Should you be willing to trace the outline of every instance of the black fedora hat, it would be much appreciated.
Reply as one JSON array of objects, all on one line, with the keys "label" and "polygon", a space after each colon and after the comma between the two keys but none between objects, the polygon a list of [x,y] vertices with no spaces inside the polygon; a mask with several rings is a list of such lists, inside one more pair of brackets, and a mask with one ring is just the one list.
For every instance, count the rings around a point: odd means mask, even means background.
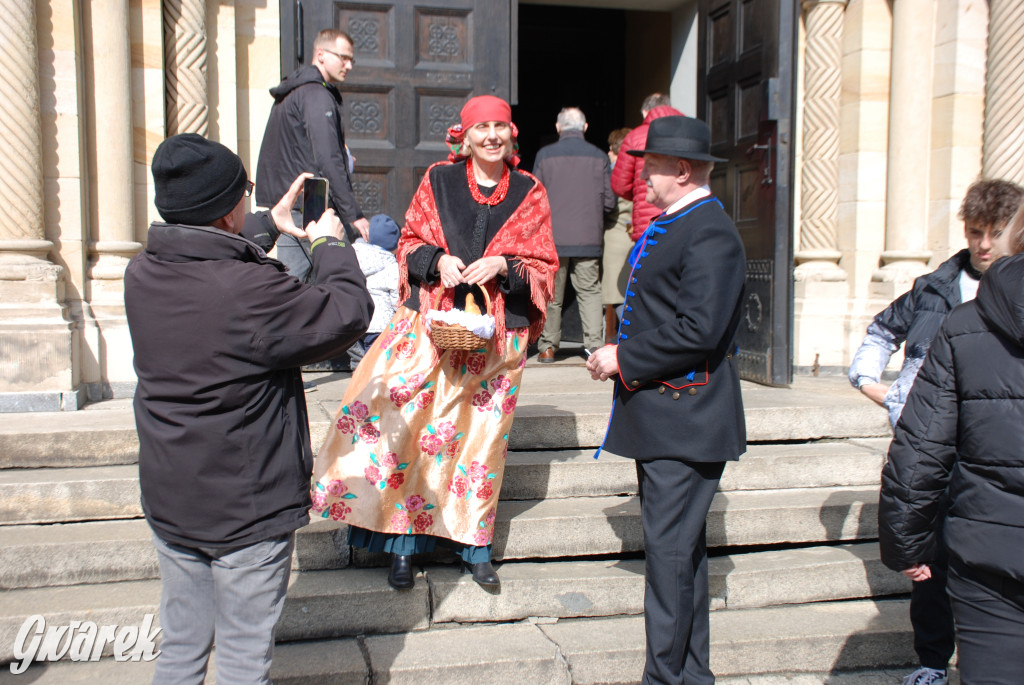
[{"label": "black fedora hat", "polygon": [[653,120],[649,125],[645,150],[628,150],[629,155],[641,157],[646,153],[654,153],[687,159],[718,162],[723,162],[728,160],[710,155],[710,128],[702,121],[691,117],[681,116],[665,116]]}]

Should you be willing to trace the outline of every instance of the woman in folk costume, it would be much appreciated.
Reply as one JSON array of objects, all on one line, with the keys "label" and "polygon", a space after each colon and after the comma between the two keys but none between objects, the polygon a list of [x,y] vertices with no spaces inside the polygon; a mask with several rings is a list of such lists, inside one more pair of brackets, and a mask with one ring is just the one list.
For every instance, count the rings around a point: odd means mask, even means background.
[{"label": "woman in folk costume", "polygon": [[[449,129],[450,160],[433,165],[426,172],[406,214],[398,250],[400,270],[399,300],[404,303],[355,371],[331,430],[317,458],[312,485],[313,516],[344,521],[350,525],[350,544],[394,555],[387,582],[399,590],[413,587],[412,555],[430,551],[439,538],[460,553],[464,569],[483,587],[498,587],[499,581],[491,564],[491,546],[508,440],[528,346],[541,334],[558,264],[551,228],[549,205],[545,189],[531,174],[516,170],[515,131],[508,103],[492,95],[471,98],[461,110],[461,124]],[[433,344],[425,318],[430,310],[449,310],[474,285],[486,289],[493,307],[494,335],[479,350],[441,350]]]}]

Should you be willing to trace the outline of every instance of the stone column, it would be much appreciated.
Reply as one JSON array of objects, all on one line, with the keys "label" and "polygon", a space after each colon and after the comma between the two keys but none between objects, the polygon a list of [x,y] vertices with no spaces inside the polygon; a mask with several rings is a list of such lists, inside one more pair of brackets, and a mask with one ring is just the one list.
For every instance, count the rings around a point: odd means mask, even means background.
[{"label": "stone column", "polygon": [[894,290],[902,290],[913,278],[926,272],[931,253],[927,248],[929,199],[932,99],[932,69],[934,48],[935,0],[893,0],[893,16],[886,202],[886,227],[885,250],[880,257],[884,266],[873,274],[873,281],[894,284]]},{"label": "stone column", "polygon": [[796,267],[794,276],[797,281],[846,281],[846,273],[838,264],[841,254],[837,248],[838,212],[838,178],[840,106],[842,79],[842,48],[844,12],[847,0],[804,0],[806,35],[801,186],[801,222],[799,248],[795,255]]},{"label": "stone column", "polygon": [[209,105],[207,73],[206,3],[202,0],[163,0],[164,27],[167,136],[189,132],[208,136],[209,118]]},{"label": "stone column", "polygon": [[[90,276],[93,280],[90,299],[94,305],[107,303],[124,305],[121,283],[127,261],[143,246],[134,240],[133,139],[131,91],[131,55],[127,28],[129,24],[129,0],[107,0],[91,4],[90,46],[93,78],[92,83],[95,122],[90,143],[95,162],[92,180],[93,232]],[[106,31],[103,27],[124,27],[124,31]]]},{"label": "stone column", "polygon": [[[143,246],[135,240],[133,137],[129,0],[91,1],[85,36],[90,95],[89,151],[93,159],[89,181],[90,193],[89,269],[86,294],[87,306],[83,312],[88,343],[95,351],[98,367],[87,379],[94,396],[101,393],[104,397],[127,395],[134,384],[131,346],[124,308],[123,276],[128,262]],[[116,393],[113,387],[123,385]]]},{"label": "stone column", "polygon": [[0,72],[0,86],[9,96],[0,100],[0,138],[5,148],[0,160],[0,193],[6,208],[6,219],[0,223],[0,411],[60,410],[73,387],[73,332],[65,317],[63,269],[49,259],[54,245],[45,234],[39,71],[35,1],[0,0],[0,11],[6,19],[0,23],[0,55],[4,64]]},{"label": "stone column", "polygon": [[1024,184],[1024,101],[1020,96],[1024,81],[1024,0],[989,0],[989,36],[988,40],[983,157],[983,176],[987,178],[1001,178]]}]

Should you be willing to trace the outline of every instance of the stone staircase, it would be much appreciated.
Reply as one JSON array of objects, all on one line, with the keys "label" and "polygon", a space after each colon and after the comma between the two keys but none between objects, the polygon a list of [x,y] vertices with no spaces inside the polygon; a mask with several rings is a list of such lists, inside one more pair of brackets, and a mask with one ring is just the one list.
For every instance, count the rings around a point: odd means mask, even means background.
[{"label": "stone staircase", "polygon": [[[610,386],[592,382],[581,365],[569,359],[547,367],[528,365],[512,434],[494,546],[502,589],[488,594],[459,572],[445,552],[423,560],[414,590],[399,593],[386,586],[383,557],[350,550],[343,524],[321,520],[298,532],[289,595],[278,630],[274,665],[275,683],[636,683],[643,668],[643,545],[633,461],[606,453],[596,462],[592,456],[603,435],[610,405]],[[852,392],[844,379],[802,378],[786,391],[745,384],[749,453],[727,467],[708,520],[712,610],[712,666],[722,683],[895,683],[902,668],[915,662],[907,613],[908,581],[880,565],[875,541],[878,479],[889,435],[884,412]],[[27,617],[40,613],[51,626],[90,619],[99,625],[140,625],[145,614],[157,612],[160,591],[155,552],[138,503],[137,442],[128,402],[112,400],[71,414],[0,415],[0,664],[13,661],[16,635]],[[153,664],[107,660],[35,664],[21,677],[0,669],[0,683],[148,682]],[[319,376],[318,390],[308,395],[314,446],[323,441],[347,381],[339,374]]]}]

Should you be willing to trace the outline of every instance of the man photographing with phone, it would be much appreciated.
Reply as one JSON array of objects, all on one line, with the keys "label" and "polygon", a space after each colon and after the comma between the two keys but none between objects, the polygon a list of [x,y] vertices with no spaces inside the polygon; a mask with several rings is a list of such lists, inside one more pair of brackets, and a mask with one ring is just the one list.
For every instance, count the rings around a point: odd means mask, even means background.
[{"label": "man photographing with phone", "polygon": [[[342,96],[336,84],[342,83],[355,64],[353,41],[347,33],[336,29],[325,29],[319,33],[313,43],[313,56],[310,64],[302,66],[269,91],[275,100],[271,109],[258,159],[256,201],[260,207],[271,207],[278,202],[299,173],[310,172],[329,181],[329,207],[333,208],[345,225],[349,242],[360,236],[368,240],[369,223],[362,213],[352,185],[352,158],[346,146],[342,115]],[[277,255],[291,274],[304,280],[311,266],[307,244],[285,235],[277,246]]]},{"label": "man photographing with phone", "polygon": [[[272,211],[246,215],[245,198],[254,188],[239,157],[222,145],[191,133],[168,138],[156,150],[152,162],[156,207],[165,221],[150,226],[145,250],[132,259],[125,272],[125,302],[138,380],[134,403],[139,445],[139,472],[143,511],[153,531],[162,581],[160,616],[163,638],[154,683],[203,683],[212,644],[216,641],[218,683],[268,683],[275,627],[285,597],[296,530],[308,523],[312,456],[300,366],[337,356],[367,330],[374,308],[354,251],[342,238],[342,226],[331,209],[303,229],[293,225],[291,211],[308,174],[296,178]],[[282,234],[311,241],[312,284],[303,283],[265,253]]]}]

